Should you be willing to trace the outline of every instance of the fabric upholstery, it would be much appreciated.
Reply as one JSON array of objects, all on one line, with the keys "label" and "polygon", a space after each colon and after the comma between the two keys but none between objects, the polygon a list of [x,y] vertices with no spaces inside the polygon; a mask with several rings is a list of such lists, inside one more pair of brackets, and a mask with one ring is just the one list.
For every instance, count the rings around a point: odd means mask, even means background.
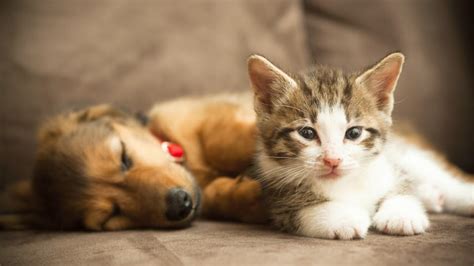
[{"label": "fabric upholstery", "polygon": [[[250,53],[261,53],[286,70],[293,72],[302,70],[314,61],[354,69],[370,64],[391,51],[400,50],[407,55],[407,62],[397,92],[396,118],[410,120],[456,163],[473,172],[474,162],[471,155],[474,145],[472,116],[474,112],[473,101],[472,64],[468,34],[469,9],[463,7],[464,1],[400,0],[323,1],[247,0],[240,1],[222,0],[183,1],[163,0],[68,0],[8,0],[0,2],[0,188],[10,181],[31,176],[35,148],[35,129],[47,116],[69,109],[104,102],[109,102],[135,110],[146,110],[152,103],[184,95],[248,89],[245,60]],[[431,230],[426,235],[411,237],[395,237],[371,233],[364,241],[331,241],[298,237],[274,231],[267,227],[220,222],[198,221],[185,230],[147,230],[104,233],[78,232],[0,232],[0,265],[240,265],[244,264],[267,265],[349,264],[358,265],[474,265],[474,219],[441,215],[434,216]]]},{"label": "fabric upholstery", "polygon": [[155,230],[102,233],[74,232],[0,232],[0,264],[7,265],[224,265],[379,265],[472,265],[474,261],[472,254],[474,247],[474,226],[473,219],[442,215],[432,217],[432,228],[427,234],[413,237],[401,237],[381,235],[376,233],[370,233],[365,240],[353,241],[332,241],[300,237],[274,231],[267,227],[221,222],[198,221],[190,228],[174,231],[159,231]]}]

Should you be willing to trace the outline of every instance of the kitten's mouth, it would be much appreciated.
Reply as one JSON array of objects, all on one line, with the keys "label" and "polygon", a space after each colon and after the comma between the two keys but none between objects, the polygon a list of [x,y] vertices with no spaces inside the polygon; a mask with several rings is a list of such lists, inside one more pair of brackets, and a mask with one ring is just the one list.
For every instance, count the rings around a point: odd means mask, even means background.
[{"label": "kitten's mouth", "polygon": [[334,179],[340,177],[342,174],[340,170],[336,168],[333,168],[329,170],[328,173],[324,174],[320,176],[321,178],[330,179]]}]

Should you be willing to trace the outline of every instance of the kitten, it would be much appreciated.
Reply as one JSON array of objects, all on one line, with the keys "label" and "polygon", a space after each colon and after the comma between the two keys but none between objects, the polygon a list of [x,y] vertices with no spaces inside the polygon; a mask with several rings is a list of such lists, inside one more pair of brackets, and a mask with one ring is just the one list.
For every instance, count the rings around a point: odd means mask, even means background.
[{"label": "kitten", "polygon": [[370,226],[381,232],[396,235],[411,235],[424,233],[430,225],[425,209],[435,212],[445,211],[463,215],[474,215],[474,185],[461,182],[430,149],[423,149],[391,130],[391,115],[394,103],[393,94],[404,63],[404,56],[400,53],[393,53],[384,58],[374,66],[360,73],[347,75],[339,70],[318,65],[304,74],[291,77],[263,57],[256,55],[250,57],[248,61],[249,74],[255,96],[255,106],[259,136],[256,160],[257,178],[262,184],[272,220],[276,226],[284,230],[305,236],[332,239],[356,239],[365,237]]}]

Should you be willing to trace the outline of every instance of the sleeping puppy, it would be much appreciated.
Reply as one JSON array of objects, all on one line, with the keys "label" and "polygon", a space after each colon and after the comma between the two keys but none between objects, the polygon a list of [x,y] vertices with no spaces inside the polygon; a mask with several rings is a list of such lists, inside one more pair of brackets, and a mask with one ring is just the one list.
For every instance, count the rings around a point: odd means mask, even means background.
[{"label": "sleeping puppy", "polygon": [[[136,117],[107,105],[94,106],[87,109],[60,115],[49,120],[39,130],[37,155],[32,179],[13,184],[0,198],[0,228],[11,229],[38,228],[57,229],[119,230],[134,228],[163,228],[187,226],[201,212],[205,217],[263,224],[268,219],[263,204],[260,184],[246,176],[251,166],[256,141],[255,115],[252,107],[251,94],[241,94],[177,99],[155,105],[145,116]],[[201,205],[200,189],[204,191]]]},{"label": "sleeping puppy", "polygon": [[252,178],[252,163],[255,152],[257,130],[255,126],[256,118],[253,108],[253,95],[249,93],[231,93],[205,96],[180,98],[157,104],[151,108],[148,114],[149,120],[148,127],[153,134],[161,138],[181,145],[186,153],[185,165],[193,174],[203,193],[202,215],[207,218],[231,220],[252,223],[267,223],[268,217],[263,202],[263,197],[260,184]]},{"label": "sleeping puppy", "polygon": [[182,227],[189,225],[197,214],[200,206],[200,191],[191,173],[163,148],[163,143],[151,134],[148,128],[135,117],[105,104],[83,110],[60,115],[46,122],[39,131],[37,154],[32,179],[15,184],[2,197],[1,205],[0,226],[7,229],[37,228],[50,229],[59,229],[118,230],[132,228],[159,228]]}]

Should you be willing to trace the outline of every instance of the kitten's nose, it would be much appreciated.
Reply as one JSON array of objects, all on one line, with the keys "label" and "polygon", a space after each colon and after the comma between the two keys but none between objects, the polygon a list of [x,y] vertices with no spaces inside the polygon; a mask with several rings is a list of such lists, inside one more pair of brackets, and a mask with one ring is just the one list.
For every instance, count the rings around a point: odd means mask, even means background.
[{"label": "kitten's nose", "polygon": [[324,164],[329,167],[334,168],[338,167],[341,161],[341,159],[339,158],[324,157],[323,160]]}]

